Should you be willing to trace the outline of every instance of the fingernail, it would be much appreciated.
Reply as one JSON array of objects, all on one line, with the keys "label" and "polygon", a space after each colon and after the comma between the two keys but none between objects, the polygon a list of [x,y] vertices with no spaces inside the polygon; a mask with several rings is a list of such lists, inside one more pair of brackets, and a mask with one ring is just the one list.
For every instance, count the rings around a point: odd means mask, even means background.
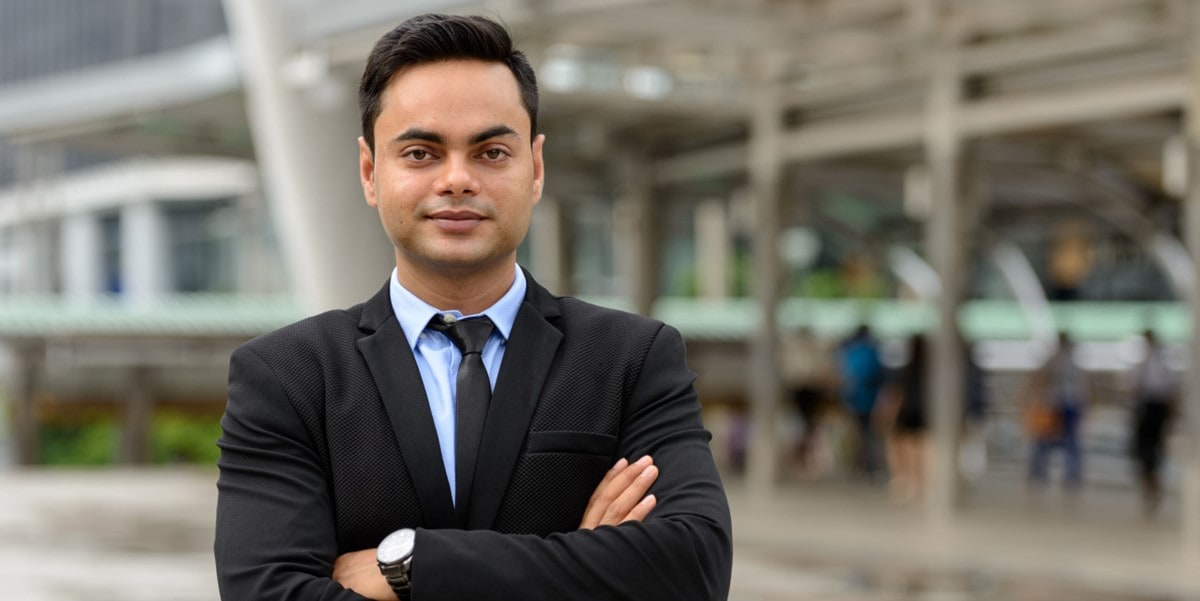
[{"label": "fingernail", "polygon": [[656,502],[656,497],[652,494],[647,494],[640,502],[640,504],[644,505]]},{"label": "fingernail", "polygon": [[624,468],[627,464],[627,460],[622,457],[615,463],[612,469],[620,469]]},{"label": "fingernail", "polygon": [[636,464],[644,466],[649,465],[651,461],[651,457],[649,455],[645,455],[637,460]]},{"label": "fingernail", "polygon": [[657,467],[651,466],[645,469],[639,476],[639,478],[648,479],[654,477],[657,473]]}]

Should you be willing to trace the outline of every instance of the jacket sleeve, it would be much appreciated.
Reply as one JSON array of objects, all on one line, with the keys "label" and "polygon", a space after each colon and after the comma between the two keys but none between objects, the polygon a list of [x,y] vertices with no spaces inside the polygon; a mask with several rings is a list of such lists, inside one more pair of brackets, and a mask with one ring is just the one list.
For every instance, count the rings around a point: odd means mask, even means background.
[{"label": "jacket sleeve", "polygon": [[618,453],[632,460],[650,453],[661,472],[651,490],[659,502],[643,523],[632,523],[540,537],[502,534],[489,531],[417,530],[412,575],[414,601],[497,600],[521,599],[525,601],[604,600],[706,601],[727,599],[732,565],[731,521],[726,498],[708,444],[711,437],[701,424],[698,400],[692,385],[695,376],[686,366],[683,340],[675,329],[663,325],[657,332],[624,412]]},{"label": "jacket sleeve", "polygon": [[333,562],[337,552],[334,520],[326,475],[308,432],[267,364],[249,347],[241,347],[230,357],[229,397],[222,423],[223,433],[217,444],[220,448],[216,533],[214,549],[221,598],[226,601],[312,600],[331,601],[363,601],[362,597],[331,580]]}]

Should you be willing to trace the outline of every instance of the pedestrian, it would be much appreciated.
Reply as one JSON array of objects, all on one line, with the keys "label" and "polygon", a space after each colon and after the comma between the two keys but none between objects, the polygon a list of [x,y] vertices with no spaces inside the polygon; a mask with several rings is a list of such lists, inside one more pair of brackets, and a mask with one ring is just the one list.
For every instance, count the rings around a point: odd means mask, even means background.
[{"label": "pedestrian", "polygon": [[313,317],[253,340],[233,353],[220,448],[215,556],[220,592],[225,600],[505,600],[726,599],[731,577],[731,525],[726,498],[712,457],[679,332],[661,322],[552,295],[516,264],[516,253],[543,190],[545,137],[537,133],[537,90],[534,72],[503,26],[484,17],[424,15],[407,20],[381,38],[370,54],[360,86],[363,134],[358,143],[361,187],[394,247],[396,266],[378,293],[362,304]]},{"label": "pedestrian", "polygon": [[826,400],[829,395],[829,383],[832,376],[828,349],[810,327],[800,327],[783,337],[781,350],[784,380],[799,417],[799,434],[793,447],[792,460],[796,470],[801,476],[815,476],[820,470],[819,449]]},{"label": "pedestrian", "polygon": [[838,357],[843,403],[855,426],[854,446],[852,453],[854,467],[857,472],[869,478],[875,478],[880,472],[879,441],[874,427],[873,416],[875,407],[885,375],[879,352],[878,343],[865,324],[859,326],[851,337],[844,341],[838,350]]},{"label": "pedestrian", "polygon": [[960,475],[965,485],[977,484],[987,471],[988,455],[987,441],[988,433],[988,395],[985,381],[986,375],[974,356],[970,343],[960,336],[959,345],[964,355],[965,371],[964,383],[965,389],[963,412],[962,431],[959,444],[958,461]]},{"label": "pedestrian", "polygon": [[1074,345],[1068,334],[1060,333],[1057,349],[1033,377],[1033,396],[1028,405],[1027,422],[1034,446],[1030,462],[1029,481],[1035,488],[1047,483],[1049,458],[1052,450],[1061,449],[1065,463],[1064,485],[1069,493],[1077,493],[1082,486],[1084,471],[1081,443],[1081,428],[1089,398],[1087,376],[1074,360]]},{"label": "pedestrian", "polygon": [[1162,498],[1161,468],[1164,458],[1165,438],[1175,411],[1178,386],[1175,375],[1166,361],[1165,351],[1152,330],[1146,330],[1143,335],[1145,343],[1145,355],[1133,370],[1132,450],[1138,469],[1138,476],[1145,514],[1150,517],[1156,513]]},{"label": "pedestrian", "polygon": [[883,430],[886,434],[887,453],[891,492],[896,502],[905,503],[915,501],[923,495],[925,486],[925,460],[929,386],[927,382],[928,354],[926,339],[922,334],[913,334],[907,341],[907,362],[886,385],[879,408]]}]

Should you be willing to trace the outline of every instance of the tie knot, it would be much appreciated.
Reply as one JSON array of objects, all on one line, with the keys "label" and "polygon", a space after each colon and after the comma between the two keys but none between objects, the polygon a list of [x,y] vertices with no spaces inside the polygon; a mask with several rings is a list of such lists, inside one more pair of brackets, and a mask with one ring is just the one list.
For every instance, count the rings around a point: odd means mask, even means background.
[{"label": "tie knot", "polygon": [[485,316],[476,318],[455,320],[447,323],[441,315],[436,315],[430,322],[429,327],[442,332],[447,335],[463,355],[474,353],[481,353],[486,342],[492,333],[494,326],[490,319]]}]

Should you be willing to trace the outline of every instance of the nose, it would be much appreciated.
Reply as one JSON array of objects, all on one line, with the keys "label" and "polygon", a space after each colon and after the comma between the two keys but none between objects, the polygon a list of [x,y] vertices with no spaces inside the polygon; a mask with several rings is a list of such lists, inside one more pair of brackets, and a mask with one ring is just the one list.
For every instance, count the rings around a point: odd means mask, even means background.
[{"label": "nose", "polygon": [[479,188],[468,158],[451,154],[443,163],[443,167],[435,184],[439,195],[455,197],[472,196],[476,195]]}]

